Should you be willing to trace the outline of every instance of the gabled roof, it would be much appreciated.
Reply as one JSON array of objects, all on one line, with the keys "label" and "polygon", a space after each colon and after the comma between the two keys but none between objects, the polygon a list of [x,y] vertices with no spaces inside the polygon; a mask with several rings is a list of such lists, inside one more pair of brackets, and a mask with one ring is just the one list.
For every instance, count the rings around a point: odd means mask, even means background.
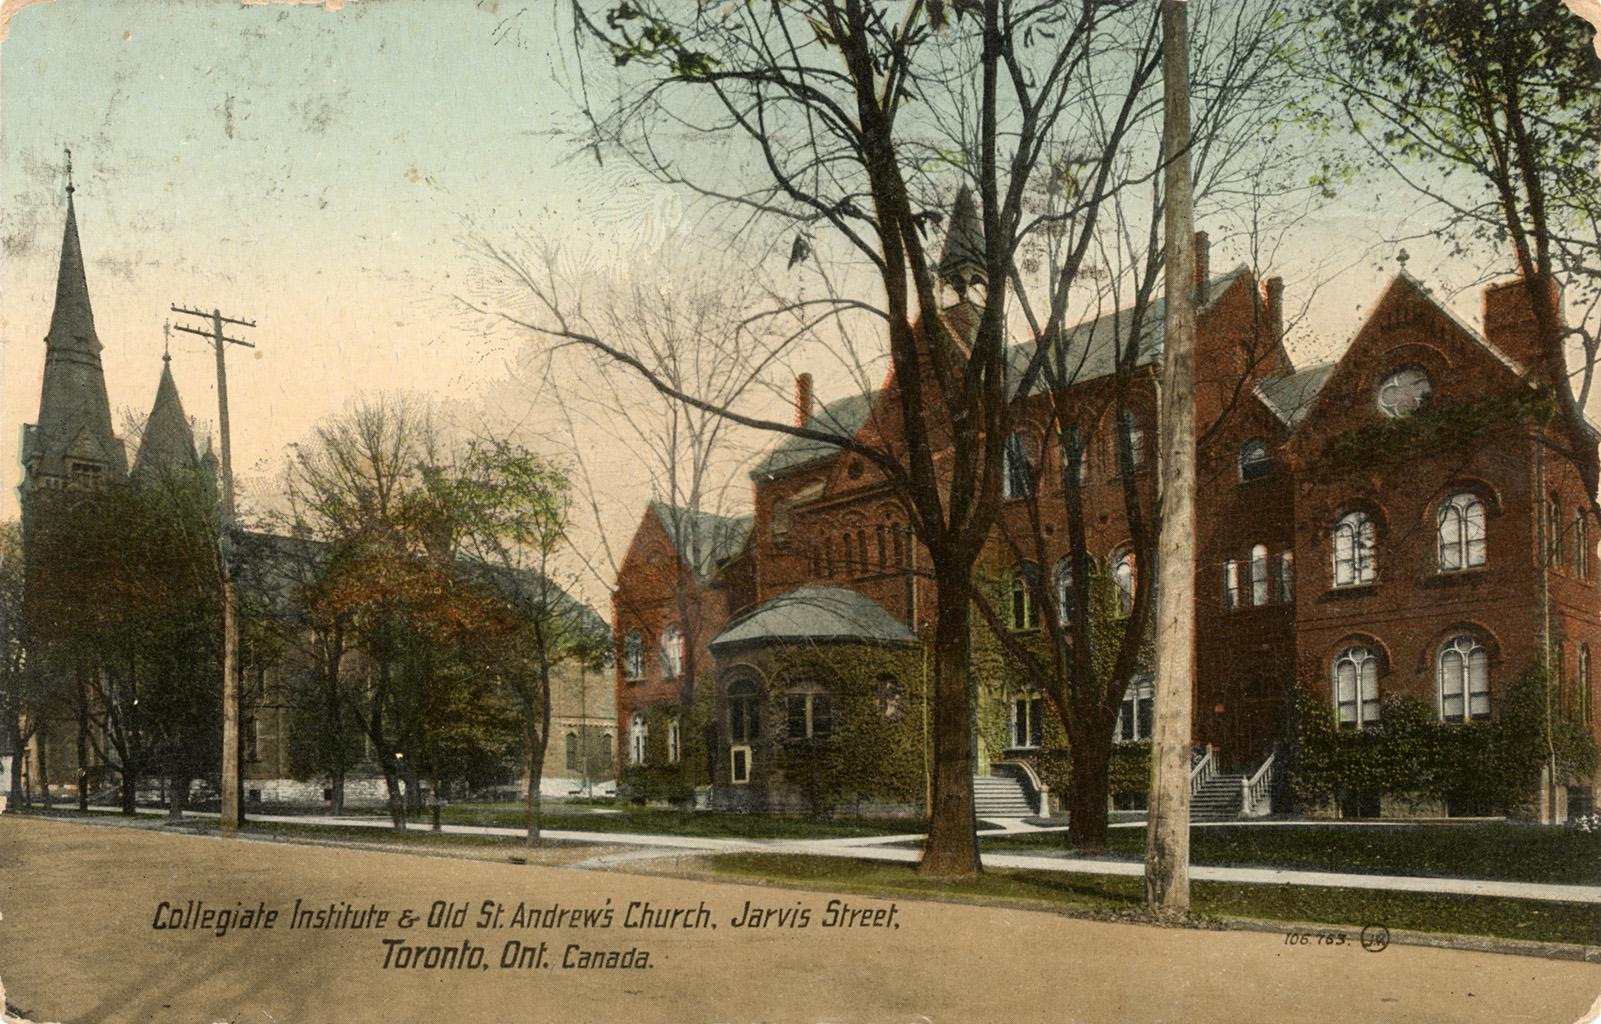
[{"label": "gabled roof", "polygon": [[649,505],[684,564],[701,576],[708,576],[742,549],[754,520],[753,516],[732,517],[679,508],[654,500]]},{"label": "gabled roof", "polygon": [[154,404],[146,422],[133,467],[133,475],[138,476],[194,469],[199,467],[192,429],[186,416],[170,368],[170,357],[164,357],[162,371]]},{"label": "gabled roof", "polygon": [[[1111,376],[1116,372],[1118,353],[1126,348],[1132,331],[1135,310],[1131,307],[1117,310],[1066,329],[1061,372],[1069,383],[1076,384]],[[1151,300],[1145,310],[1135,356],[1135,367],[1157,364],[1162,356],[1165,331],[1165,296]],[[1196,313],[1207,311],[1242,275],[1250,275],[1249,267],[1242,265],[1208,280],[1198,297]],[[1011,346],[1008,352],[1009,391],[1013,395],[1037,348],[1032,341]],[[1045,383],[1037,382],[1033,394],[1045,391]]]},{"label": "gabled roof", "polygon": [[876,603],[858,592],[839,588],[802,586],[768,601],[730,623],[708,645],[714,653],[747,644],[839,642],[913,644],[919,642],[916,634],[886,612]]},{"label": "gabled roof", "polygon": [[[830,443],[789,435],[772,448],[750,473],[753,478],[775,475],[797,469],[823,459],[832,457],[839,449]],[[812,412],[804,425],[809,428],[837,433],[844,436],[854,436],[867,421],[873,406],[873,395],[857,393],[836,400]]]},{"label": "gabled roof", "polygon": [[1316,396],[1337,367],[1337,363],[1325,363],[1300,370],[1286,376],[1268,377],[1258,382],[1255,391],[1258,397],[1281,422],[1293,429],[1300,421]]}]

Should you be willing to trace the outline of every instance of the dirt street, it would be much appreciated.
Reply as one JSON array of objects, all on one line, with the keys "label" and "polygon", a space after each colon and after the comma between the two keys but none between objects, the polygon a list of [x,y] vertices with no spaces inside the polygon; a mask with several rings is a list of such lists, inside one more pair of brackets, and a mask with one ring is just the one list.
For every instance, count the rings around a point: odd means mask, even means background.
[{"label": "dirt street", "polygon": [[36,1021],[333,1024],[417,1020],[463,1022],[982,1022],[1274,1022],[1394,1021],[1577,1022],[1601,992],[1601,965],[1421,948],[1289,947],[1279,934],[1177,930],[1083,921],[1042,913],[907,901],[878,901],[772,888],[368,851],[262,844],[5,817],[0,820],[0,969],[10,1003]]}]

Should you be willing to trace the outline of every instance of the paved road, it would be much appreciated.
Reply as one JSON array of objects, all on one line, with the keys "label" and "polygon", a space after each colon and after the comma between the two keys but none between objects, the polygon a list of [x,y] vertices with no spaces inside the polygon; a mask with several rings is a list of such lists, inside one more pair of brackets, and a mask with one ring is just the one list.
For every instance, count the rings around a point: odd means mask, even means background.
[{"label": "paved road", "polygon": [[[1260,884],[1295,885],[1436,893],[1594,904],[1601,906],[1601,887],[1567,884],[1369,874],[1283,869],[1194,865],[1189,872],[1193,880]],[[546,829],[543,834],[557,840],[698,852],[773,852],[836,856],[892,862],[915,862],[920,853],[903,845],[924,838],[917,834],[803,840],[785,839],[743,839]],[[982,858],[988,866],[1077,874],[1142,876],[1142,862],[1044,854],[987,852]],[[388,818],[375,816],[333,816],[251,815],[255,822],[311,826],[389,829]],[[521,829],[490,826],[443,825],[446,834],[514,837],[523,834]],[[979,833],[987,836],[1021,830],[1008,826]],[[154,810],[141,813],[165,814]]]},{"label": "paved road", "polygon": [[[1276,934],[1168,929],[1077,920],[1051,914],[912,901],[889,903],[849,897],[851,905],[879,910],[882,927],[824,928],[829,895],[762,887],[342,849],[249,843],[131,829],[99,828],[8,816],[0,818],[0,968],[11,1002],[38,1021],[309,1022],[444,1020],[455,1022],[631,1021],[1100,1022],[1480,1021],[1578,1022],[1601,990],[1601,965],[1395,945],[1375,955],[1356,947],[1290,947]],[[606,909],[618,912],[613,928],[399,928],[393,920],[372,930],[242,930],[219,937],[205,931],[152,929],[159,903],[264,906],[287,918],[295,899],[425,913],[434,899],[476,908],[485,900],[507,906]],[[464,942],[486,948],[489,970],[385,969],[385,939],[456,949]],[[623,912],[636,900],[658,909],[709,907],[712,929],[624,929]],[[561,967],[570,943],[582,949],[642,949],[651,955],[645,970]],[[546,968],[496,968],[507,941],[547,945]],[[810,911],[805,928],[775,913],[765,928],[734,928],[747,900],[775,911]]]}]

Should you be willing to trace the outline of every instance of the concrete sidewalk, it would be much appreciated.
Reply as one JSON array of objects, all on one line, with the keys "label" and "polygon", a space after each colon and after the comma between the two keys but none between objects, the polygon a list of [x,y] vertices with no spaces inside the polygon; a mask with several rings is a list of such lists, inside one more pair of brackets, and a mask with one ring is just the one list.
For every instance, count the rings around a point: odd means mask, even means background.
[{"label": "concrete sidewalk", "polygon": [[[1190,874],[1193,880],[1268,885],[1291,885],[1493,897],[1601,905],[1601,887],[1497,880],[1333,872],[1253,867],[1191,865]],[[887,862],[918,862],[921,852],[903,845],[923,839],[921,834],[811,839],[724,838],[546,829],[540,834],[552,840],[633,847],[667,854],[752,852],[828,856]],[[1142,876],[1143,863],[1136,861],[1035,854],[990,852],[981,857],[985,866],[1072,874]],[[257,814],[249,816],[253,822],[305,826],[360,828],[386,832],[391,827],[387,818],[372,816],[331,817]],[[446,824],[441,828],[444,835],[514,838],[525,834],[518,828]],[[981,830],[980,835],[1014,834],[1014,829]],[[215,814],[193,813],[192,818],[216,818]],[[149,809],[140,813],[164,815],[161,810]],[[412,831],[429,831],[425,825]]]}]

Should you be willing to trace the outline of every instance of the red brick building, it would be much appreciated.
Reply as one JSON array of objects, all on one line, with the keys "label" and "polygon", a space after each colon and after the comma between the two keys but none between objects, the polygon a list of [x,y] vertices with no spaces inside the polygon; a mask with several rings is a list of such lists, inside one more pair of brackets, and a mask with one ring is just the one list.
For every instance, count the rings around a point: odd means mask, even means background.
[{"label": "red brick building", "polygon": [[[1204,235],[1197,288],[1198,556],[1194,739],[1214,746],[1222,763],[1249,771],[1262,764],[1281,732],[1286,695],[1299,681],[1349,730],[1372,725],[1382,696],[1403,692],[1429,702],[1446,723],[1492,717],[1504,682],[1538,662],[1547,636],[1564,689],[1563,712],[1601,738],[1590,658],[1601,646],[1601,597],[1596,588],[1594,504],[1585,481],[1596,479],[1598,433],[1552,394],[1566,383],[1545,380],[1526,292],[1517,282],[1487,288],[1483,334],[1457,320],[1411,275],[1399,273],[1336,364],[1295,368],[1282,347],[1282,283],[1257,281],[1246,267],[1208,277]],[[889,485],[860,457],[818,442],[786,436],[752,469],[754,515],[740,520],[687,515],[674,543],[673,510],[651,505],[620,572],[613,609],[617,637],[619,736],[643,707],[681,703],[685,677],[715,686],[740,673],[759,679],[764,665],[751,651],[752,626],[775,600],[802,587],[854,591],[917,635],[934,616],[932,584],[917,573],[927,562]],[[1132,328],[1129,310],[1117,311],[1072,329],[1067,348],[1078,356],[1072,384],[1054,397],[1075,409],[1078,438],[1069,446],[1051,441],[1046,394],[1016,397],[1008,456],[1032,471],[1008,492],[983,567],[1001,577],[1017,570],[1007,535],[1030,532],[1024,491],[1059,492],[1065,471],[1081,474],[1089,552],[1121,585],[1133,586],[1130,540],[1115,444],[1127,443],[1137,463],[1135,486],[1148,498],[1154,483],[1154,408],[1163,339],[1160,302],[1146,314],[1120,426],[1113,401],[1113,358]],[[797,380],[797,421],[891,445],[898,436],[893,386],[816,405],[809,376]],[[1039,745],[1038,698],[1003,691],[1010,728],[1002,750],[981,735],[982,763],[1027,757]],[[1149,686],[1137,681],[1126,698],[1118,740],[1148,738]],[[1066,525],[1046,518],[1040,528],[1048,573],[1065,572]],[[727,706],[720,698],[707,738],[714,751],[732,745]],[[731,786],[733,764],[716,757],[707,782]],[[739,630],[739,649],[718,642],[724,630]],[[1014,370],[1026,363],[1031,347],[1017,347]]]}]

